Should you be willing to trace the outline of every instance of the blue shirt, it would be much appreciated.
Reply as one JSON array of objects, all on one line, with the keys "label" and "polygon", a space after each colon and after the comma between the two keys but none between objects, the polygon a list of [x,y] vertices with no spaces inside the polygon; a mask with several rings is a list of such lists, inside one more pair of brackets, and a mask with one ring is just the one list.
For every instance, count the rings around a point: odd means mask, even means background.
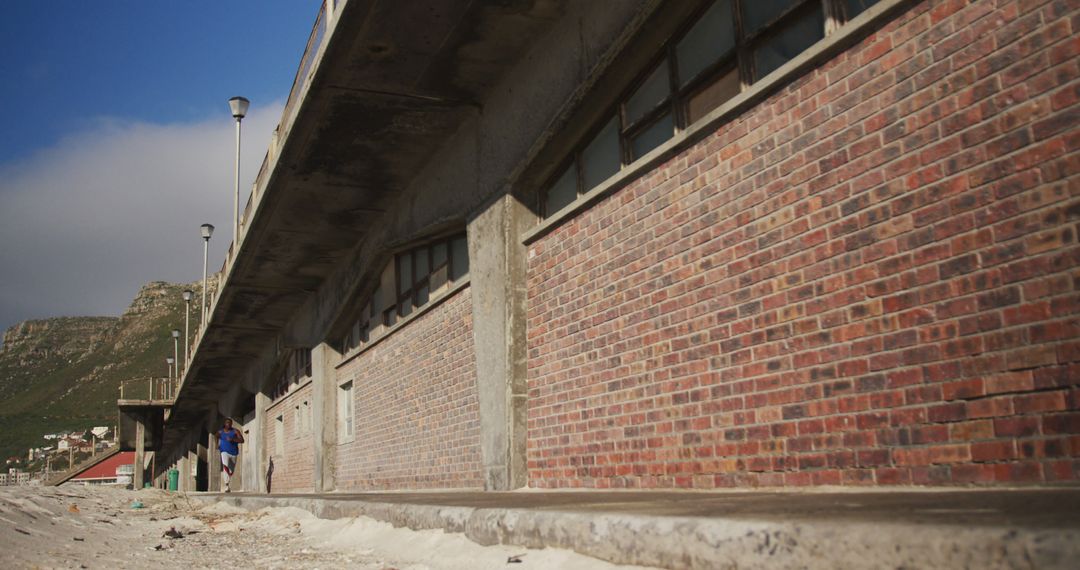
[{"label": "blue shirt", "polygon": [[229,437],[237,437],[237,431],[234,427],[228,430],[222,430],[219,439],[219,451],[234,455],[238,455],[238,443],[234,441],[229,441]]}]

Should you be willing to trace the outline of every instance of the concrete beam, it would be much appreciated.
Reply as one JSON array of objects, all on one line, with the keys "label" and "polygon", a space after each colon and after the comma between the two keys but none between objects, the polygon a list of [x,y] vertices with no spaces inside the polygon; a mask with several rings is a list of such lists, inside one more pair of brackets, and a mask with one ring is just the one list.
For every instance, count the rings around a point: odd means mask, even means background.
[{"label": "concrete beam", "polygon": [[143,488],[145,479],[144,476],[145,454],[145,426],[142,418],[136,418],[135,441],[135,454],[134,463],[133,486],[136,490]]},{"label": "concrete beam", "polygon": [[180,472],[180,478],[184,483],[184,492],[189,493],[196,492],[196,477],[195,475],[198,463],[197,443],[193,434],[192,441],[183,458],[185,463],[184,467]]},{"label": "concrete beam", "polygon": [[208,491],[213,492],[217,492],[221,490],[221,459],[216,432],[219,428],[220,418],[218,407],[216,402],[209,407],[207,415],[208,434],[207,439],[207,443],[208,453],[207,457],[208,473]]},{"label": "concrete beam", "polygon": [[510,490],[527,485],[526,459],[526,407],[527,387],[525,375],[526,339],[526,318],[525,247],[517,238],[524,224],[533,219],[528,209],[511,196],[501,196],[471,221],[468,228],[474,340],[475,344],[480,415],[480,439],[485,490]]},{"label": "concrete beam", "polygon": [[336,431],[337,423],[337,376],[334,364],[340,360],[341,355],[328,344],[322,343],[312,348],[312,397],[314,465],[313,483],[315,492],[327,492],[336,489],[335,468],[337,435]]},{"label": "concrete beam", "polygon": [[256,393],[256,409],[254,426],[250,431],[252,436],[247,445],[246,453],[249,459],[244,466],[253,472],[244,475],[243,491],[259,493],[266,491],[266,470],[269,464],[270,450],[267,449],[263,427],[266,421],[267,409],[270,404],[270,397],[265,391],[261,390]]}]

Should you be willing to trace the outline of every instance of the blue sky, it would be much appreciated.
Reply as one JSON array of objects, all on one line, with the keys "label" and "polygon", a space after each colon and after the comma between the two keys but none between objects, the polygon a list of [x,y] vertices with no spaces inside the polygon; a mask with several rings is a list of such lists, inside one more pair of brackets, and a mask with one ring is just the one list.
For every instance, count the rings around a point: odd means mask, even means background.
[{"label": "blue sky", "polygon": [[0,89],[5,135],[0,142],[0,163],[23,157],[75,131],[94,127],[94,121],[103,116],[167,123],[201,120],[219,114],[229,96],[243,95],[255,102],[268,102],[286,96],[320,3],[314,0],[207,1],[121,0],[7,0],[0,8],[0,33],[3,85]]},{"label": "blue sky", "polygon": [[226,102],[233,95],[247,96],[253,104],[245,123],[241,192],[246,193],[278,119],[320,4],[317,0],[204,1],[128,0],[10,0],[0,3],[0,120],[0,297],[0,330],[24,319],[69,315],[119,315],[143,283],[154,280],[193,281],[201,277],[201,240],[196,236],[199,223],[210,222],[222,229],[215,237],[211,270],[219,266],[230,236],[233,126]]}]

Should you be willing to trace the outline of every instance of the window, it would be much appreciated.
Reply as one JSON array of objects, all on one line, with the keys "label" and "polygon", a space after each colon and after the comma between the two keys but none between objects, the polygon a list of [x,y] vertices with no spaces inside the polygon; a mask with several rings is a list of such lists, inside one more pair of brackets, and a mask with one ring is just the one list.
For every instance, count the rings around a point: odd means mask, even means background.
[{"label": "window", "polygon": [[765,77],[825,37],[828,22],[842,24],[866,10],[879,0],[715,0],[710,2],[676,34],[648,68],[619,101],[611,115],[606,116],[549,182],[542,196],[543,215],[549,216],[565,207],[627,165],[647,154],[736,95],[742,90]]},{"label": "window", "polygon": [[299,384],[302,380],[311,376],[312,372],[311,349],[307,348],[291,350],[283,370],[279,375],[276,383],[271,393],[271,400],[277,400],[286,395],[291,388]]},{"label": "window", "polygon": [[357,318],[339,342],[339,349],[343,355],[374,340],[399,321],[428,304],[439,293],[468,276],[469,266],[467,238],[464,233],[454,236],[440,239],[397,254],[381,274],[378,286],[361,309]]},{"label": "window", "polygon": [[352,441],[354,433],[353,412],[353,382],[349,381],[339,386],[337,403],[338,415],[338,436],[339,442]]},{"label": "window", "polygon": [[311,427],[311,421],[310,408],[308,402],[304,401],[294,407],[294,428],[293,432],[294,438],[310,433]]},{"label": "window", "polygon": [[275,454],[280,456],[284,455],[284,436],[285,432],[284,423],[284,414],[280,414],[275,419],[274,429],[275,441]]}]

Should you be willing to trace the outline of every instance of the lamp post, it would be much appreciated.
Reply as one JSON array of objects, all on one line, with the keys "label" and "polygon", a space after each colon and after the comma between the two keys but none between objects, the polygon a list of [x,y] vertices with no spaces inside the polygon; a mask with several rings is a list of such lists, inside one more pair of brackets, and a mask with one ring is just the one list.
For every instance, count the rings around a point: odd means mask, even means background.
[{"label": "lamp post", "polygon": [[205,328],[207,311],[207,271],[208,249],[208,244],[214,230],[214,226],[205,222],[200,228],[201,235],[204,240],[204,260],[203,269],[202,292],[201,314],[200,319],[200,326]]},{"label": "lamp post", "polygon": [[164,391],[166,394],[162,394],[162,399],[167,399],[167,393],[171,384],[172,383],[173,373],[174,357],[166,357],[166,361],[168,365],[169,369],[169,377],[166,385]]},{"label": "lamp post", "polygon": [[228,101],[231,112],[236,122],[236,148],[234,168],[234,233],[233,235],[234,253],[238,243],[239,219],[239,194],[241,131],[241,121],[245,116],[250,103],[249,100],[243,97],[233,97]]},{"label": "lamp post", "polygon": [[174,329],[170,332],[174,342],[174,361],[176,364],[176,377],[178,380],[181,376],[179,363],[180,363],[178,351],[178,341],[180,336],[180,332],[178,329]]},{"label": "lamp post", "polygon": [[186,371],[189,366],[190,340],[190,306],[193,296],[193,292],[190,290],[184,290],[182,293],[182,297],[185,302],[185,331],[184,335],[185,341],[185,347],[184,370]]}]

